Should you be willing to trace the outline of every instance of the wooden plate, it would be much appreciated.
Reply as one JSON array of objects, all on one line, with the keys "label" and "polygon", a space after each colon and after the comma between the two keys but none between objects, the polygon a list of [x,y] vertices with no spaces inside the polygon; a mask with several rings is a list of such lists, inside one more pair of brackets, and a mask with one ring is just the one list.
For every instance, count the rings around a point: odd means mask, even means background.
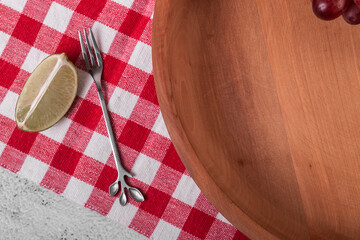
[{"label": "wooden plate", "polygon": [[271,0],[214,0],[210,1],[182,0],[157,0],[153,29],[153,60],[157,94],[169,133],[184,164],[203,192],[222,214],[240,230],[253,239],[359,239],[360,232],[360,27],[347,25],[341,18],[330,22],[321,21],[313,15],[310,0]]}]

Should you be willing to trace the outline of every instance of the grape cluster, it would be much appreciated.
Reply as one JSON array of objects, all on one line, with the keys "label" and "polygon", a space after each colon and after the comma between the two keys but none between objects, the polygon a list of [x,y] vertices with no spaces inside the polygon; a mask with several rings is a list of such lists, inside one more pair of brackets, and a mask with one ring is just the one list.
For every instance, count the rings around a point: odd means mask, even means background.
[{"label": "grape cluster", "polygon": [[325,20],[331,20],[335,19],[341,15],[346,22],[353,25],[360,24],[360,0],[312,0],[312,5],[313,11],[318,18]]}]

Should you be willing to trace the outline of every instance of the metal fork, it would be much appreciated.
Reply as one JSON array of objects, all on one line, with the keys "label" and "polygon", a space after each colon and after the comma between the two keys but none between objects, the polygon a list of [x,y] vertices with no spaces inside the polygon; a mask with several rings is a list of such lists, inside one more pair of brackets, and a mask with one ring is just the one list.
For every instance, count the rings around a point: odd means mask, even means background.
[{"label": "metal fork", "polygon": [[[110,185],[109,189],[109,193],[111,196],[115,196],[119,190],[119,181],[121,186],[121,194],[119,200],[122,206],[126,205],[127,201],[127,198],[124,190],[127,188],[129,193],[130,197],[136,201],[141,202],[145,200],[141,192],[137,188],[130,186],[126,183],[125,176],[132,177],[130,173],[123,168],[120,157],[117,147],[115,137],[112,130],[110,121],[104,98],[102,91],[101,82],[101,78],[103,70],[103,62],[98,46],[96,42],[91,28],[89,28],[89,31],[92,42],[92,46],[89,40],[87,34],[86,29],[82,29],[86,40],[86,44],[88,48],[88,52],[90,56],[90,62],[84,42],[82,36],[80,29],[79,32],[79,37],[81,46],[82,54],[86,67],[89,73],[92,77],[96,85],[107,129],[118,173],[118,177],[114,183]],[[94,57],[93,51],[96,53]]]}]

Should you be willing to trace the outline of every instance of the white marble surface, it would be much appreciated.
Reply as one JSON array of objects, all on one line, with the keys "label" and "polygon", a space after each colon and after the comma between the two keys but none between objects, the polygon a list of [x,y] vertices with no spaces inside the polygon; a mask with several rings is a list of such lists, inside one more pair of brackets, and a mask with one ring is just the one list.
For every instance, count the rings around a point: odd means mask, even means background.
[{"label": "white marble surface", "polygon": [[83,239],[107,239],[112,240],[125,239],[133,240],[148,239],[133,230],[109,219],[97,213],[68,200],[63,197],[18,176],[10,171],[0,168],[0,239],[5,240],[18,240],[29,239],[33,240],[42,239],[62,240]]}]

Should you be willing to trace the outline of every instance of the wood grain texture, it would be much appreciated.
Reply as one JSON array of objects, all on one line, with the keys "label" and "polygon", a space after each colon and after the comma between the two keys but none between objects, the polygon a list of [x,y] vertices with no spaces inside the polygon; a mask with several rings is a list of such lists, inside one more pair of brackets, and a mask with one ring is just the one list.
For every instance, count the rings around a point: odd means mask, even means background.
[{"label": "wood grain texture", "polygon": [[166,125],[177,151],[189,172],[206,196],[227,219],[252,239],[358,239],[360,232],[360,79],[359,73],[360,53],[360,28],[348,25],[341,19],[329,22],[320,21],[313,15],[310,1],[275,0],[271,1],[250,0],[208,1],[183,0],[179,1],[157,0],[155,10],[153,29],[153,58],[155,82],[159,101]]}]

